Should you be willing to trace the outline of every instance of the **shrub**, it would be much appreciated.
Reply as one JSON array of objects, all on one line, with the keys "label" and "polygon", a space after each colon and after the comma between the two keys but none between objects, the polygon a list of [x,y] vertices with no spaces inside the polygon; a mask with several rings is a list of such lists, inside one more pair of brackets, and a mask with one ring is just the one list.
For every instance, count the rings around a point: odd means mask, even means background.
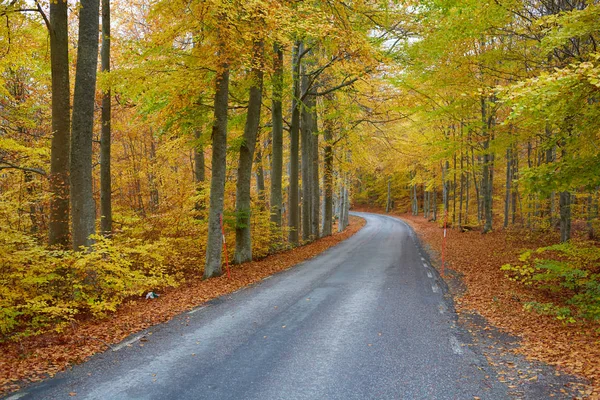
[{"label": "shrub", "polygon": [[[500,268],[505,271],[508,278],[540,290],[558,294],[565,300],[564,304],[532,302],[526,304],[526,308],[545,314],[555,315],[559,319],[569,322],[575,322],[576,318],[582,318],[594,321],[600,320],[600,274],[598,262],[600,258],[600,250],[594,243],[588,242],[568,243],[539,248],[535,252],[536,257],[532,257],[532,251],[527,251],[521,254],[520,259],[524,264],[515,266],[508,264],[504,265]],[[550,258],[543,258],[541,254],[548,254]]]}]

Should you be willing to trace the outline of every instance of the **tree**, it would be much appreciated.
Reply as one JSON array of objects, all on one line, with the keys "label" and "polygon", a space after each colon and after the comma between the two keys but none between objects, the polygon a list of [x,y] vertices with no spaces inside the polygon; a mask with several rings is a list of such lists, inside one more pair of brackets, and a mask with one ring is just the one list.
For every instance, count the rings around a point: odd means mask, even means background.
[{"label": "tree", "polygon": [[[104,91],[102,99],[101,130],[100,167],[100,229],[103,235],[109,236],[112,232],[112,209],[111,160],[111,92],[110,88]],[[102,36],[101,59],[101,70],[106,73],[110,72],[110,0],[102,0]]]},{"label": "tree", "polygon": [[50,204],[48,237],[50,246],[67,247],[69,242],[69,185],[70,123],[70,91],[68,49],[68,8],[66,0],[60,0],[50,3],[50,12],[49,27],[51,56],[52,94],[52,132],[50,176],[49,177],[51,197]]},{"label": "tree", "polygon": [[72,231],[73,235],[73,248],[78,251],[82,246],[87,247],[92,243],[91,235],[95,233],[95,204],[92,185],[92,157],[93,129],[98,52],[99,44],[98,40],[100,9],[98,0],[82,0],[79,16],[79,30],[75,84],[73,103],[70,174]]},{"label": "tree", "polygon": [[284,60],[283,55],[283,51],[280,45],[276,43],[274,46],[274,60],[272,86],[272,107],[271,111],[272,117],[272,128],[271,181],[270,199],[271,219],[279,228],[282,224],[282,214],[283,198],[282,187],[283,165],[283,119],[282,106],[283,84],[283,66]]},{"label": "tree", "polygon": [[[221,257],[223,240],[221,226],[223,216],[226,170],[227,136],[229,85],[229,66],[226,42],[225,44],[226,32],[225,28],[221,26],[218,30],[218,40],[219,62],[217,74],[215,80],[214,113],[214,120],[212,132],[212,170],[207,245],[204,278],[211,278],[222,274],[222,266]],[[221,17],[221,23],[226,18]]]},{"label": "tree", "polygon": [[254,53],[252,63],[250,95],[242,145],[240,147],[240,152],[236,188],[236,213],[237,217],[236,228],[236,243],[234,260],[237,264],[252,260],[251,217],[251,187],[252,167],[254,159],[254,152],[259,128],[263,85],[263,59],[264,43],[263,39],[257,39],[254,44]]}]

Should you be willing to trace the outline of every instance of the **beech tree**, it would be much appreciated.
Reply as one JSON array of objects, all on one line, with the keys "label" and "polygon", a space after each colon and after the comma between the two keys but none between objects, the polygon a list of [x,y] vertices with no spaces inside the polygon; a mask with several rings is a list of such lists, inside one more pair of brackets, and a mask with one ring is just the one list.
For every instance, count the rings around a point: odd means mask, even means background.
[{"label": "beech tree", "polygon": [[99,43],[98,39],[100,10],[99,0],[82,0],[79,15],[79,26],[76,70],[73,103],[70,172],[71,208],[73,247],[76,251],[82,246],[88,247],[92,242],[90,236],[95,233],[95,221],[96,211],[92,185],[92,151],[95,98]]}]

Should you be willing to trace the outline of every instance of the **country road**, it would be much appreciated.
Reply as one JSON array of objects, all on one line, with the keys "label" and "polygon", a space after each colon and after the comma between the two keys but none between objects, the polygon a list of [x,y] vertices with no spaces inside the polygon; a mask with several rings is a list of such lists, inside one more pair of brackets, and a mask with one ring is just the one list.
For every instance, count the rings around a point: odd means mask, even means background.
[{"label": "country road", "polygon": [[315,258],[253,286],[213,301],[204,306],[181,315],[168,323],[153,327],[128,339],[113,350],[96,356],[89,361],[38,385],[28,387],[8,398],[33,399],[287,399],[508,399],[507,390],[475,345],[468,345],[471,335],[457,325],[451,301],[445,295],[445,286],[427,260],[410,228],[398,219],[379,215],[357,213],[368,221],[366,226],[353,237]]}]

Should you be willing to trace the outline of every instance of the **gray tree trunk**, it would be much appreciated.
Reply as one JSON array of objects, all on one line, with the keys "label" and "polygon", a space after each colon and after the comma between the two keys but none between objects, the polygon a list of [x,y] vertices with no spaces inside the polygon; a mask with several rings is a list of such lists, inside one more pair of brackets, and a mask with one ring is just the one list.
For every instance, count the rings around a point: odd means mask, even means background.
[{"label": "gray tree trunk", "polygon": [[314,104],[312,112],[312,123],[311,136],[312,134],[311,143],[312,147],[311,152],[312,156],[311,163],[312,161],[311,176],[312,180],[311,189],[312,200],[311,209],[312,213],[311,218],[311,239],[314,240],[318,239],[320,235],[319,229],[320,203],[319,167],[319,142],[317,118],[316,104]]},{"label": "gray tree trunk", "polygon": [[78,251],[82,246],[87,247],[93,243],[90,237],[95,231],[95,204],[93,196],[92,179],[92,153],[94,113],[99,41],[99,0],[82,0],[79,12],[79,31],[74,96],[73,100],[70,177],[71,191],[71,204],[73,243],[73,248]]},{"label": "gray tree trunk", "polygon": [[244,131],[244,139],[240,149],[236,188],[236,237],[234,261],[237,265],[252,260],[251,221],[251,187],[252,167],[254,159],[254,154],[259,127],[262,98],[263,76],[263,54],[264,44],[262,40],[255,42],[251,76],[252,83],[250,90],[247,116]]},{"label": "gray tree trunk", "polygon": [[299,103],[300,99],[300,55],[303,50],[303,42],[297,42],[294,46],[293,59],[293,83],[292,116],[290,130],[290,166],[289,189],[289,219],[288,224],[290,229],[289,236],[289,241],[293,244],[298,244],[299,238],[299,178],[298,174],[299,166],[300,107]]},{"label": "gray tree trunk", "polygon": [[392,177],[388,178],[387,192],[386,209],[386,213],[389,213],[391,210],[391,178]]},{"label": "gray tree trunk", "polygon": [[564,191],[559,194],[560,220],[560,230],[561,242],[567,242],[571,237],[571,205],[572,201],[570,192]]},{"label": "gray tree trunk", "polygon": [[507,228],[509,224],[510,213],[511,195],[511,175],[512,169],[511,150],[509,147],[506,151],[506,161],[507,165],[506,170],[505,198],[504,211],[504,228]]},{"label": "gray tree trunk", "polygon": [[[111,178],[111,92],[109,88],[103,95],[102,100],[101,129],[100,160],[100,230],[103,235],[108,236],[112,234],[112,202],[111,195],[112,191]],[[101,70],[104,72],[110,72],[110,0],[102,0],[102,35],[101,58]]]},{"label": "gray tree trunk", "polygon": [[483,147],[483,178],[482,185],[483,207],[484,226],[483,233],[486,233],[492,231],[492,188],[493,184],[492,179],[492,174],[490,166],[491,162],[491,156],[489,151],[490,137],[485,99],[482,96],[481,101],[481,111],[483,127],[483,134],[484,138]]},{"label": "gray tree trunk", "polygon": [[272,86],[273,87],[272,112],[272,152],[270,205],[271,213],[271,221],[280,227],[282,224],[282,209],[283,205],[282,184],[283,158],[283,127],[282,104],[283,80],[283,50],[275,43],[274,50],[274,70]]},{"label": "gray tree trunk", "polygon": [[256,152],[255,162],[256,168],[256,184],[257,192],[261,210],[264,210],[265,203],[266,199],[265,196],[265,183],[263,163],[262,147],[261,147],[260,142]]},{"label": "gray tree trunk", "polygon": [[[301,159],[302,169],[301,173],[302,177],[302,237],[303,241],[310,241],[312,209],[312,165],[312,129],[313,124],[312,117],[312,107],[314,107],[314,96],[306,95],[304,101],[301,105]],[[304,71],[301,81],[301,92],[303,95],[308,92],[308,77]]]},{"label": "gray tree trunk", "polygon": [[212,169],[210,199],[206,261],[204,273],[204,279],[222,275],[222,260],[221,262],[223,239],[220,224],[220,220],[223,214],[226,173],[227,129],[229,86],[229,66],[226,61],[225,50],[222,42],[226,38],[220,37],[221,42],[219,46],[220,56],[223,60],[219,68],[215,83],[216,87],[214,105],[214,123],[212,133]]},{"label": "gray tree trunk", "polygon": [[323,236],[330,236],[332,233],[333,207],[333,149],[331,143],[333,138],[330,124],[326,122],[324,133],[325,148],[324,149],[324,173],[323,177],[324,199],[324,211],[322,231]]},{"label": "gray tree trunk", "polygon": [[52,88],[52,130],[51,153],[50,192],[51,192],[48,241],[51,246],[67,247],[69,243],[69,198],[70,194],[69,179],[70,131],[70,93],[68,47],[68,9],[66,0],[50,1],[50,37]]},{"label": "gray tree trunk", "polygon": [[345,213],[346,209],[345,204],[345,197],[346,193],[344,183],[345,185],[345,179],[344,179],[340,187],[339,204],[339,209],[338,228],[338,232],[342,232],[345,228],[344,224],[345,220]]},{"label": "gray tree trunk", "polygon": [[438,210],[437,201],[437,189],[434,185],[433,190],[433,221],[437,221],[437,214]]}]

